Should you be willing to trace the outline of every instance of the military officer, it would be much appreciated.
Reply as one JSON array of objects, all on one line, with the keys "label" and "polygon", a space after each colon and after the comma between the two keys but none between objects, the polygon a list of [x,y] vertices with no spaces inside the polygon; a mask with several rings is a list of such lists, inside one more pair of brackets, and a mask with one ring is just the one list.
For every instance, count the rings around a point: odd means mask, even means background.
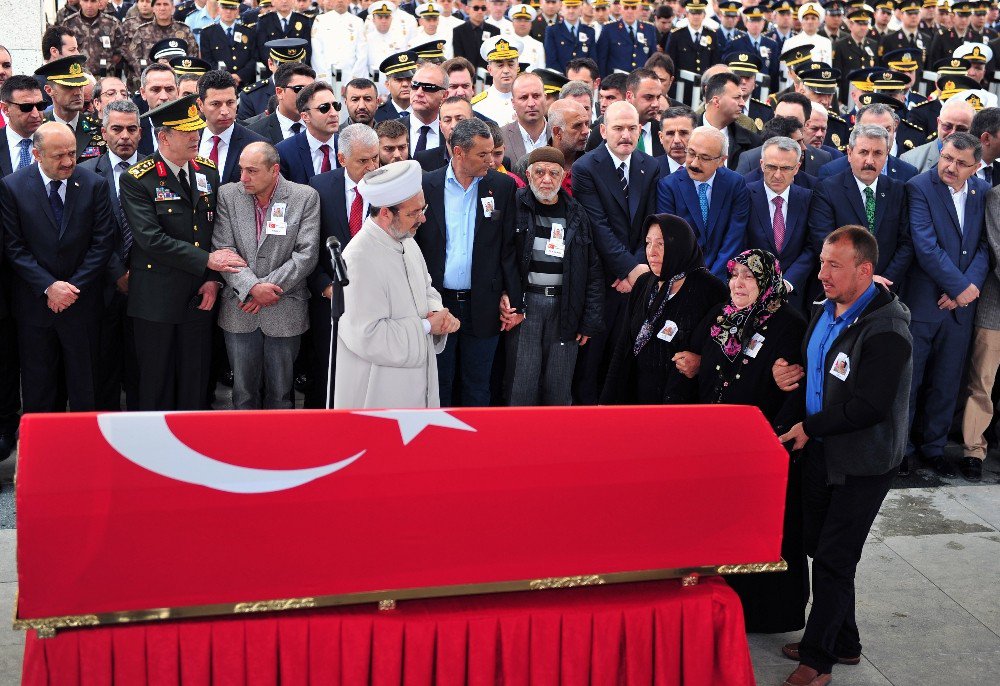
[{"label": "military officer", "polygon": [[779,54],[784,52],[784,42],[795,35],[794,22],[794,14],[796,10],[796,4],[791,0],[775,0],[769,7],[761,3],[761,7],[766,11],[770,10],[773,23],[766,35],[778,44],[778,50]]},{"label": "military officer", "polygon": [[225,71],[231,75],[240,87],[253,83],[256,77],[256,56],[252,49],[254,42],[255,30],[243,24],[239,17],[241,3],[237,0],[219,0],[220,12],[219,21],[201,30],[200,41],[201,57],[216,69]]},{"label": "military officer", "polygon": [[203,75],[212,69],[212,65],[203,59],[185,56],[170,58],[168,64],[174,71],[178,78],[185,75],[192,75],[199,76]]},{"label": "military officer", "polygon": [[756,133],[760,134],[765,123],[774,116],[773,110],[765,103],[752,97],[756,84],[756,78],[760,71],[762,61],[758,54],[752,52],[731,52],[723,58],[730,71],[740,77],[740,88],[745,98],[743,113],[750,121],[745,123],[748,128],[753,128]]},{"label": "military officer", "polygon": [[121,204],[132,232],[128,311],[132,320],[139,370],[138,409],[142,411],[206,410],[213,309],[220,286],[218,272],[236,272],[247,264],[232,251],[210,252],[220,174],[210,160],[196,156],[200,130],[206,125],[199,115],[194,94],[166,103],[144,114],[157,132],[158,150],[152,156],[128,169],[120,178]]},{"label": "military officer", "polygon": [[937,130],[937,120],[940,114],[943,103],[952,96],[964,91],[978,89],[979,83],[962,74],[947,74],[941,75],[940,73],[937,81],[938,97],[926,101],[913,107],[910,111],[909,121],[927,131],[933,132]]},{"label": "military officer", "polygon": [[241,19],[245,26],[256,29],[256,24],[259,22],[260,18],[273,11],[273,7],[272,0],[260,0],[256,8],[241,12]]},{"label": "military officer", "polygon": [[[868,37],[868,33],[873,15],[871,7],[866,5],[852,6],[848,11],[849,34],[837,42],[834,47],[834,56],[832,67],[838,69],[843,76],[858,69],[871,68],[875,66],[878,45]],[[840,100],[846,103],[849,93],[849,85],[846,78],[842,78],[840,86]]]},{"label": "military officer", "polygon": [[492,85],[474,97],[471,102],[474,111],[496,122],[501,127],[516,120],[516,116],[512,103],[512,84],[519,70],[518,61],[521,44],[520,39],[513,37],[493,36],[485,41],[480,51],[481,56],[487,62],[487,70],[493,81]]},{"label": "military officer", "polygon": [[265,63],[269,57],[270,51],[266,44],[273,40],[294,38],[306,40],[304,62],[309,63],[311,54],[311,49],[309,42],[311,37],[313,20],[302,14],[292,10],[294,0],[273,0],[274,11],[260,17],[255,27],[254,47],[259,63]]},{"label": "military officer", "polygon": [[953,51],[952,57],[966,60],[969,64],[966,75],[980,82],[984,88],[988,88],[989,84],[987,80],[987,64],[992,62],[993,56],[993,50],[987,45],[969,42],[960,46]]},{"label": "military officer", "polygon": [[105,152],[106,145],[101,134],[101,125],[91,114],[84,112],[84,100],[83,89],[89,83],[83,67],[88,56],[81,54],[59,58],[44,64],[34,72],[35,76],[45,79],[44,90],[52,100],[52,108],[45,116],[46,121],[56,121],[68,125],[75,133],[78,163],[90,158],[98,157]]},{"label": "military officer", "polygon": [[[511,6],[507,13],[507,17],[511,22],[514,35],[522,41],[522,50],[520,56],[521,61],[530,65],[530,68],[542,68],[547,66],[544,44],[531,36],[531,26],[537,14],[535,9],[528,4],[520,3]],[[596,48],[596,39],[599,35],[599,31],[594,29],[595,40],[588,48],[588,56],[592,57]],[[591,24],[589,28],[594,28]]]},{"label": "military officer", "polygon": [[418,62],[430,62],[436,64],[442,64],[447,59],[445,51],[446,47],[446,41],[442,40],[435,40],[412,46],[411,49],[417,56]]},{"label": "military officer", "polygon": [[312,51],[311,64],[317,75],[317,79],[332,83],[333,71],[340,71],[339,83],[343,85],[355,78],[368,78],[370,69],[367,59],[368,51],[364,22],[350,12],[348,0],[333,0],[330,9],[317,17],[313,22],[312,31]]},{"label": "military officer", "polygon": [[568,83],[569,79],[563,74],[547,68],[536,68],[529,71],[539,76],[542,80],[543,86],[543,91],[546,101],[546,105],[543,111],[546,112],[549,105],[559,99],[560,94],[562,87]]},{"label": "military officer", "polygon": [[[407,50],[409,42],[409,33],[401,22],[397,21],[397,7],[388,0],[380,0],[369,6],[369,14],[372,22],[366,22],[367,62],[369,69],[373,70],[390,56]],[[386,84],[378,79],[379,73],[375,72],[370,75],[376,80],[379,94],[384,96],[388,93]]]},{"label": "military officer", "polygon": [[137,85],[140,76],[145,66],[141,63],[150,53],[153,46],[163,40],[172,39],[183,41],[186,48],[186,54],[196,57],[200,56],[195,37],[190,27],[185,24],[173,20],[173,4],[171,0],[153,0],[153,20],[138,26],[132,36],[127,38],[125,54],[133,84]]},{"label": "military officer", "polygon": [[[649,56],[656,50],[656,28],[651,24],[638,19],[639,11],[638,0],[622,0],[621,20],[605,25],[597,42],[596,59],[601,76],[606,76],[617,71],[628,73],[644,65]],[[705,0],[689,0],[696,5],[700,5],[704,17]],[[708,45],[712,46],[715,38],[709,38]],[[714,61],[705,61],[705,69]],[[678,69],[685,68],[680,66],[675,57],[675,63]]]},{"label": "military officer", "polygon": [[389,93],[389,97],[375,111],[374,120],[376,124],[386,120],[400,118],[410,111],[410,87],[418,62],[416,53],[412,51],[405,51],[388,57],[379,65],[379,72],[382,77],[382,81]]},{"label": "military officer", "polygon": [[67,18],[63,25],[75,34],[80,52],[88,56],[86,70],[98,77],[120,74],[125,47],[125,37],[120,24],[112,15],[101,11],[99,0],[80,0],[81,11]]},{"label": "military officer", "polygon": [[824,0],[821,4],[824,11],[823,24],[818,30],[817,34],[827,38],[831,41],[831,45],[835,43],[846,36],[843,20],[844,14],[844,4],[843,0]]},{"label": "military officer", "polygon": [[930,36],[919,29],[919,17],[921,6],[921,0],[902,0],[899,6],[901,14],[901,26],[899,30],[889,32],[880,40],[878,54],[885,64],[885,56],[900,50],[909,50],[917,63],[917,68],[922,70],[926,53],[930,45]]},{"label": "military officer", "polygon": [[[928,132],[922,127],[907,120],[908,111],[906,104],[906,96],[911,84],[910,74],[888,70],[873,73],[869,76],[869,80],[872,84],[872,91],[875,95],[882,96],[872,101],[879,102],[885,102],[893,107],[900,119],[896,132],[895,145],[902,153],[927,142]],[[890,154],[899,156],[891,149]],[[890,98],[893,102],[888,102],[885,98]]]},{"label": "military officer", "polygon": [[720,26],[717,30],[719,41],[719,53],[724,55],[732,51],[730,47],[734,42],[746,35],[744,31],[740,30],[737,25],[740,19],[742,4],[739,0],[724,0],[718,4],[720,14],[719,18]]},{"label": "military officer", "polygon": [[904,110],[900,113],[901,117],[908,118],[909,110],[919,103],[927,101],[926,97],[912,90],[915,83],[915,78],[918,72],[919,64],[917,57],[918,50],[902,48],[885,53],[882,58],[882,62],[887,68],[906,75],[909,79],[910,84],[905,91],[904,104]]},{"label": "military officer", "polygon": [[956,48],[967,42],[985,42],[983,36],[970,28],[971,16],[973,3],[967,0],[961,0],[950,5],[953,18],[953,27],[946,29],[940,27],[934,35],[926,59],[926,64],[934,65],[939,61],[951,56]]},{"label": "military officer", "polygon": [[298,38],[276,39],[267,43],[268,51],[267,65],[271,75],[267,79],[256,82],[244,88],[240,95],[237,116],[240,121],[244,121],[267,110],[267,105],[271,97],[275,95],[275,86],[273,74],[283,62],[301,62],[305,60],[306,52],[306,40]]},{"label": "military officer", "polygon": [[[780,49],[777,43],[772,39],[763,34],[765,23],[764,9],[759,5],[745,7],[742,11],[744,24],[747,30],[742,36],[728,44],[726,54],[739,53],[752,53],[758,55],[761,61],[760,71],[769,77],[768,92],[772,93],[779,90],[780,69]],[[755,92],[759,95],[761,89],[757,88]]]},{"label": "military officer", "polygon": [[545,67],[565,72],[570,61],[577,58],[593,57],[593,52],[596,48],[596,34],[592,28],[584,24],[580,18],[582,0],[563,0],[563,19],[546,30],[544,43]]},{"label": "military officer", "polygon": [[550,0],[542,3],[532,1],[532,5],[538,12],[531,25],[530,34],[532,38],[544,44],[544,38],[547,31],[548,27],[553,26],[561,20],[560,12],[561,8],[561,0]]}]

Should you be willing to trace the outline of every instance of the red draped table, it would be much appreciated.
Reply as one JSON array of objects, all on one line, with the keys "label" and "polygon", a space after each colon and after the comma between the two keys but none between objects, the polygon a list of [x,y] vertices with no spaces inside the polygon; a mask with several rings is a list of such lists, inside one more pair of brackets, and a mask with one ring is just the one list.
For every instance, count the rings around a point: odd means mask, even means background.
[{"label": "red draped table", "polygon": [[29,686],[73,684],[153,684],[193,686],[203,684],[297,685],[302,684],[530,684],[738,686],[755,683],[739,599],[721,578],[708,577],[688,588],[673,580],[568,589],[403,601],[392,611],[378,611],[372,604],[266,615],[160,622],[60,631],[54,638],[39,639],[32,630],[26,637],[23,683]]}]

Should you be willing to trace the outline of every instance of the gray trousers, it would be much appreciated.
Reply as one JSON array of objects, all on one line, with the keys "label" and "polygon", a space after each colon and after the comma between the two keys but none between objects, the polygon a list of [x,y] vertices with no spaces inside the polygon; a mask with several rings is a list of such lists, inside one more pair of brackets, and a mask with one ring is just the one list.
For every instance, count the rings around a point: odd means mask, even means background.
[{"label": "gray trousers", "polygon": [[560,296],[552,297],[526,292],[526,319],[511,332],[507,341],[508,349],[509,406],[567,406],[572,404],[572,382],[579,346],[575,340],[565,342],[559,341],[559,312]]},{"label": "gray trousers", "polygon": [[300,346],[300,336],[282,337],[266,336],[259,329],[250,333],[238,333],[224,332],[226,347],[234,374],[233,395],[234,409],[241,410],[274,409],[293,409],[294,405],[292,394],[294,376],[293,365]]}]

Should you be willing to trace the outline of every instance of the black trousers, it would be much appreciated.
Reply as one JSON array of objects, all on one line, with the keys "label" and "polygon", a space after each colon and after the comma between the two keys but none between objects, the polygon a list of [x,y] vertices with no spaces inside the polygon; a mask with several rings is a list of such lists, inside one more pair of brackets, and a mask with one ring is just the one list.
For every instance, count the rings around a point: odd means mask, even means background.
[{"label": "black trousers", "polygon": [[573,380],[573,403],[579,405],[596,405],[603,389],[611,358],[626,318],[629,295],[620,293],[613,288],[607,286],[604,307],[604,331],[591,337],[587,344],[579,349]]},{"label": "black trousers", "polygon": [[120,411],[122,389],[124,388],[126,399],[126,409],[133,411],[138,410],[138,369],[131,318],[127,316],[127,296],[116,291],[102,313],[99,356],[100,360],[97,390],[97,410]]},{"label": "black trousers", "polygon": [[[305,393],[304,402],[304,409],[322,409],[326,407],[326,397],[329,368],[329,349],[332,332],[329,300],[322,298],[320,302],[310,302],[310,329],[307,333],[310,342],[300,351],[300,356],[308,355],[307,361],[309,370],[310,383]],[[336,359],[336,341],[334,341],[334,366]]]},{"label": "black trousers", "polygon": [[180,324],[161,323],[133,317],[133,332],[139,368],[139,411],[202,410],[209,409],[206,396],[211,359],[212,319],[209,312],[198,311],[188,314],[188,320]]},{"label": "black trousers", "polygon": [[837,657],[852,657],[860,654],[862,647],[855,616],[855,573],[871,526],[891,485],[896,469],[878,476],[847,476],[843,485],[828,485],[825,450],[822,443],[812,439],[806,446],[802,462],[803,536],[806,553],[813,558],[812,577],[812,606],[799,647],[801,662],[821,673],[830,673]]},{"label": "black trousers", "polygon": [[13,318],[9,316],[0,317],[0,435],[14,436],[18,427],[21,408],[20,375],[17,340],[17,330]]},{"label": "black trousers", "polygon": [[66,404],[60,401],[60,372],[65,372],[64,382],[70,411],[92,411],[97,407],[95,394],[100,324],[97,311],[92,314],[81,312],[72,314],[64,313],[57,316],[52,326],[36,326],[22,322],[17,326],[20,355],[21,382],[24,412],[62,412]]}]

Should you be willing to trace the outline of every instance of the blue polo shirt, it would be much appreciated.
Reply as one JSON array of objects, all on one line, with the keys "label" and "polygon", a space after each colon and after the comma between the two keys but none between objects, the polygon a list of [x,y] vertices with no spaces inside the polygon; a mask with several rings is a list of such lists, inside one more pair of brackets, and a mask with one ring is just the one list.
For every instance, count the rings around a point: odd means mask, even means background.
[{"label": "blue polo shirt", "polygon": [[846,328],[855,322],[877,293],[876,285],[872,283],[847,311],[838,317],[835,313],[836,304],[829,300],[824,303],[824,310],[814,328],[807,345],[806,396],[806,410],[808,417],[823,410],[823,396],[825,375],[828,371],[825,367],[827,354],[832,346]]},{"label": "blue polo shirt", "polygon": [[446,249],[443,287],[452,290],[471,290],[471,268],[475,226],[477,211],[479,177],[475,178],[466,190],[459,182],[454,174],[453,165],[448,164],[446,174],[444,188],[446,231]]}]

